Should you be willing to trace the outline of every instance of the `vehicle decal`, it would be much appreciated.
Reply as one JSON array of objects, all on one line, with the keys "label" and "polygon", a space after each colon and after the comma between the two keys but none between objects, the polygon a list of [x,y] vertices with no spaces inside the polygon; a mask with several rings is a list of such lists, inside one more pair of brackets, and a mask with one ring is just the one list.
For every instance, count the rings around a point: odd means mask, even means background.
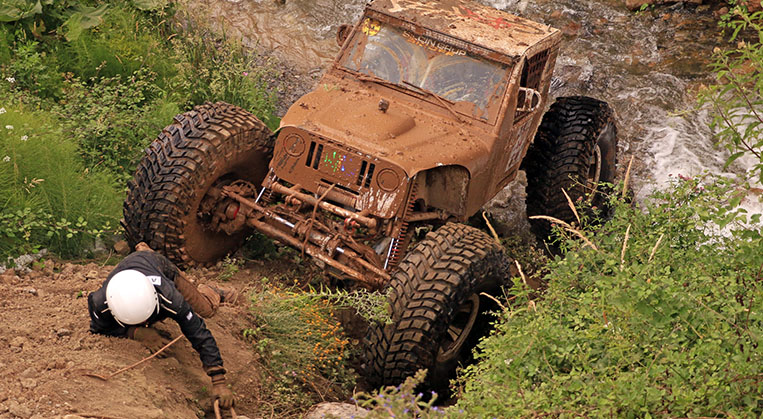
[{"label": "vehicle decal", "polygon": [[362,32],[369,36],[373,36],[378,34],[381,29],[381,23],[378,21],[370,18],[366,18],[363,22],[362,27]]},{"label": "vehicle decal", "polygon": [[459,56],[466,56],[467,52],[464,50],[456,48],[450,45],[422,35],[415,35],[407,31],[403,31],[403,36],[408,42],[428,49],[437,52],[450,56],[458,55]]}]

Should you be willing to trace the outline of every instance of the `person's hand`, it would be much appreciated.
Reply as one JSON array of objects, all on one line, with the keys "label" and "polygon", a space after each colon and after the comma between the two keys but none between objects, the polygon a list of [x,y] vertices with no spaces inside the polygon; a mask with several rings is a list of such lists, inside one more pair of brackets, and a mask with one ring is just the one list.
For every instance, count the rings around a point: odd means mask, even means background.
[{"label": "person's hand", "polygon": [[[131,333],[127,333],[130,338],[140,342],[152,353],[156,352],[166,345],[168,342],[160,335],[156,329],[149,327],[134,327]],[[161,358],[162,354],[159,355]]]},{"label": "person's hand", "polygon": [[153,251],[145,242],[141,242],[137,244],[135,248],[136,251]]},{"label": "person's hand", "polygon": [[219,406],[223,409],[229,409],[234,406],[235,402],[235,398],[231,390],[226,386],[225,374],[217,374],[212,377],[212,390],[213,396],[215,400],[219,400]]}]

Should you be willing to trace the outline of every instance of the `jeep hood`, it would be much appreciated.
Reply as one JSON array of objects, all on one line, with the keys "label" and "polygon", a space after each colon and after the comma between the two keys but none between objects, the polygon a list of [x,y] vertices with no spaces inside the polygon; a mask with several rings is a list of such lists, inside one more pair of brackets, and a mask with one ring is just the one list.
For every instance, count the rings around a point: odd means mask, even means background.
[{"label": "jeep hood", "polygon": [[[367,82],[350,85],[346,82],[339,84],[325,83],[325,79],[313,92],[304,96],[293,105],[281,121],[281,127],[295,127],[352,147],[363,153],[384,159],[399,166],[411,177],[424,170],[439,166],[456,165],[465,167],[473,176],[479,168],[488,166],[489,150],[483,139],[491,134],[475,128],[476,124],[458,123],[448,111],[442,114],[420,99]],[[379,109],[382,100],[388,101],[389,106],[386,112]],[[418,104],[414,100],[423,102]]]}]

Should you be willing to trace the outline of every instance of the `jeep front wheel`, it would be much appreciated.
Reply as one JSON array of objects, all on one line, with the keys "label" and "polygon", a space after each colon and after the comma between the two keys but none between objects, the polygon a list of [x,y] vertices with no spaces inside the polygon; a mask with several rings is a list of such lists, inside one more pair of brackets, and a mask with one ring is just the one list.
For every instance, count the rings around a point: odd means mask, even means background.
[{"label": "jeep front wheel", "polygon": [[162,253],[181,267],[211,264],[238,248],[250,231],[240,230],[230,235],[213,226],[211,210],[219,198],[212,192],[232,183],[248,185],[248,189],[259,188],[267,172],[273,148],[272,132],[252,114],[239,107],[220,102],[215,104],[207,103],[175,117],[174,123],[165,128],[149,147],[138,166],[134,179],[128,183],[128,191],[124,206],[124,218],[122,222],[129,245],[133,248],[143,240],[153,249]]},{"label": "jeep front wheel", "polygon": [[[566,191],[574,202],[583,199],[589,200],[591,206],[606,210],[606,196],[600,183],[614,183],[616,168],[617,131],[612,110],[607,103],[588,97],[579,96],[558,98],[545,115],[523,163],[527,178],[527,216],[541,215],[550,216],[570,223],[576,219],[562,190]],[[544,220],[531,220],[532,230],[541,239],[546,239],[550,231],[550,224]]]},{"label": "jeep front wheel", "polygon": [[482,317],[487,309],[492,307],[493,302],[480,294],[496,295],[509,276],[509,262],[500,245],[483,231],[462,224],[450,223],[431,233],[406,255],[391,279],[389,298],[392,322],[386,325],[371,324],[364,345],[366,379],[372,386],[397,385],[420,369],[428,369],[425,386],[437,390],[447,390],[449,379],[454,377],[456,366],[470,359],[470,352],[478,339],[486,330],[487,321]]}]

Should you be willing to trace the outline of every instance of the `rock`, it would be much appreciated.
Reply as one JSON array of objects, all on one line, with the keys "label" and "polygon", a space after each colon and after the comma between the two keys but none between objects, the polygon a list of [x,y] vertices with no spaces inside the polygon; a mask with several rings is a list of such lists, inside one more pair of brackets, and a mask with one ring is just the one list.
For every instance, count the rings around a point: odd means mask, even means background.
[{"label": "rock", "polygon": [[62,419],[86,419],[85,417],[73,414],[68,414],[64,416],[63,415]]},{"label": "rock", "polygon": [[653,4],[655,3],[649,0],[625,0],[625,4],[628,9],[631,10],[638,10],[644,5]]},{"label": "rock", "polygon": [[581,24],[577,22],[570,22],[569,24],[565,25],[562,29],[562,31],[565,35],[570,36],[577,36],[580,32],[582,28]]},{"label": "rock", "polygon": [[27,390],[35,388],[37,386],[37,382],[35,379],[31,378],[23,378],[20,380],[22,388],[27,389]]},{"label": "rock", "polygon": [[99,277],[99,274],[97,270],[89,270],[85,276],[86,279],[89,280],[95,279]]},{"label": "rock", "polygon": [[63,328],[56,330],[56,335],[60,337],[66,336],[70,336],[72,335],[72,331],[68,329],[64,328]]},{"label": "rock", "polygon": [[20,336],[16,336],[18,337],[13,338],[10,343],[11,348],[23,348],[28,342],[27,338]]},{"label": "rock", "polygon": [[353,404],[332,402],[324,402],[312,407],[305,417],[305,419],[310,419],[337,418],[343,419],[356,418],[364,418],[369,412]]},{"label": "rock", "polygon": [[0,276],[6,277],[9,278],[16,276],[16,273],[14,269],[5,269]]},{"label": "rock", "polygon": [[32,378],[37,377],[38,374],[36,370],[32,367],[30,367],[23,371],[19,376],[22,378]]},{"label": "rock", "polygon": [[128,244],[125,240],[121,240],[114,243],[113,248],[116,253],[120,255],[125,256],[129,254],[130,252],[130,248]]},{"label": "rock", "polygon": [[35,296],[39,295],[38,294],[38,290],[34,288],[30,287],[29,288],[25,288],[21,289],[21,291],[29,293]]},{"label": "rock", "polygon": [[550,18],[553,19],[557,19],[561,17],[562,17],[562,12],[559,10],[555,10],[551,13]]},{"label": "rock", "polygon": [[8,410],[11,414],[23,419],[27,419],[31,417],[32,413],[30,409],[27,407],[18,403],[17,401],[13,400],[8,403]]},{"label": "rock", "polygon": [[48,274],[52,273],[55,267],[55,263],[50,259],[46,259],[44,262],[44,268],[45,272],[50,273]]}]

